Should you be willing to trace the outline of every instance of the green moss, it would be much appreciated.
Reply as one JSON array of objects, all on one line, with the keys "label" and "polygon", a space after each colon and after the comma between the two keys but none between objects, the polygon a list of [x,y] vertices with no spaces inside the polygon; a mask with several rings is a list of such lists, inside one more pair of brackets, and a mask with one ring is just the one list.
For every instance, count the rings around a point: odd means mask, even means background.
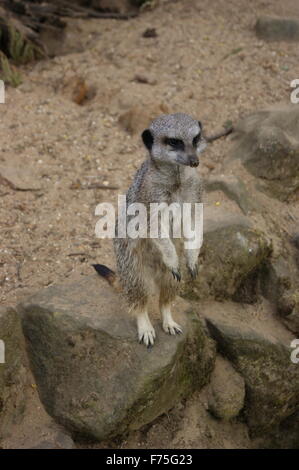
[{"label": "green moss", "polygon": [[7,58],[4,53],[0,51],[0,79],[14,87],[16,87],[20,85],[22,81],[20,72],[14,66],[10,64]]}]

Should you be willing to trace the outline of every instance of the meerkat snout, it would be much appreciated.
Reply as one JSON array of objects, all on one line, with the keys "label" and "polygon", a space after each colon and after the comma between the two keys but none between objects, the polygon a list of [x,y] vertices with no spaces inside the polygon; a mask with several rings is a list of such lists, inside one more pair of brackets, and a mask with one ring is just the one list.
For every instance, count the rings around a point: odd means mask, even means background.
[{"label": "meerkat snout", "polygon": [[199,164],[199,160],[197,156],[198,155],[189,155],[188,158],[190,167],[197,167]]}]

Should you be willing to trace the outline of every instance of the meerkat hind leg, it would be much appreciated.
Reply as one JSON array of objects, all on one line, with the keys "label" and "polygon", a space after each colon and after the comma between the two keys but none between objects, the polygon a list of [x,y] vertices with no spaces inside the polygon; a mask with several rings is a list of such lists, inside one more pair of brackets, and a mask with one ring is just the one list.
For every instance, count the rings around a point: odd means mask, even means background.
[{"label": "meerkat hind leg", "polygon": [[172,316],[170,303],[166,303],[168,304],[160,304],[160,306],[162,317],[163,330],[167,333],[171,335],[181,334],[183,331],[180,325],[174,321]]},{"label": "meerkat hind leg", "polygon": [[153,346],[156,335],[155,331],[151,323],[146,309],[143,309],[143,310],[136,313],[137,321],[138,339],[140,343],[144,343],[147,347],[149,347]]}]

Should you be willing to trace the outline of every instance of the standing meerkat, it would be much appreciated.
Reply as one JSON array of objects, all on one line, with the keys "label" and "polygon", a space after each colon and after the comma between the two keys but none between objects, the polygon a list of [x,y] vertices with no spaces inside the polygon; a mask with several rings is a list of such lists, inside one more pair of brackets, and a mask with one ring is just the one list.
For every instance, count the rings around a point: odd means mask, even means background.
[{"label": "standing meerkat", "polygon": [[[117,263],[117,275],[104,265],[93,265],[97,272],[112,284],[118,277],[127,298],[130,308],[136,316],[139,342],[149,346],[153,346],[156,334],[148,315],[148,305],[150,297],[157,292],[159,296],[159,305],[162,318],[163,329],[167,333],[173,335],[181,333],[182,329],[173,319],[171,311],[171,304],[176,297],[177,289],[177,283],[181,280],[180,267],[185,260],[190,274],[193,279],[198,275],[198,258],[200,247],[185,250],[185,256],[180,254],[182,250],[176,249],[176,245],[182,244],[183,238],[178,240],[171,238],[114,238],[114,247]],[[145,146],[148,151],[148,158],[143,163],[137,172],[132,184],[127,193],[127,207],[133,203],[143,203],[149,211],[151,203],[165,203],[169,205],[176,202],[180,207],[185,203],[200,203],[202,199],[202,184],[196,168],[199,164],[198,154],[206,147],[206,142],[202,134],[202,126],[200,122],[183,113],[158,116],[142,134],[142,138]],[[147,224],[151,223],[148,217]]]}]

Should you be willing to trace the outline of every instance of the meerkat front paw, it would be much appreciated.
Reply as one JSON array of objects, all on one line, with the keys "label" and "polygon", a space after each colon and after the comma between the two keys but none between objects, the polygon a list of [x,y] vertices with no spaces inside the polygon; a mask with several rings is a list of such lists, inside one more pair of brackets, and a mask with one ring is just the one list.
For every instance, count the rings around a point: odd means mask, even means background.
[{"label": "meerkat front paw", "polygon": [[180,325],[175,322],[174,320],[170,319],[169,319],[163,322],[163,330],[167,333],[171,335],[182,334],[183,332],[183,331]]}]

